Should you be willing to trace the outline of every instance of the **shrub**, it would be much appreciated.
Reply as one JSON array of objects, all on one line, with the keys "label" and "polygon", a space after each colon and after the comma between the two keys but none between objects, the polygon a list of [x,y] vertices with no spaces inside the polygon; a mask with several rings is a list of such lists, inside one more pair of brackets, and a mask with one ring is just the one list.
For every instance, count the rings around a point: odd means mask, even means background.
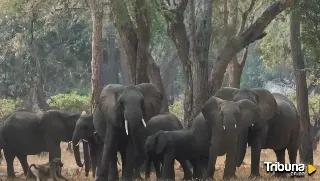
[{"label": "shrub", "polygon": [[78,112],[80,113],[85,110],[88,113],[90,110],[90,97],[88,96],[83,96],[79,95],[76,91],[72,91],[71,93],[65,94],[58,94],[50,97],[47,101],[48,105],[60,109],[74,112]]},{"label": "shrub", "polygon": [[176,99],[173,104],[169,106],[169,112],[177,116],[180,120],[181,121],[183,121],[184,113],[183,105],[183,101],[180,97],[179,99]]},{"label": "shrub", "polygon": [[13,113],[15,109],[15,105],[20,103],[22,101],[19,99],[0,99],[0,119],[4,119],[8,116]]}]

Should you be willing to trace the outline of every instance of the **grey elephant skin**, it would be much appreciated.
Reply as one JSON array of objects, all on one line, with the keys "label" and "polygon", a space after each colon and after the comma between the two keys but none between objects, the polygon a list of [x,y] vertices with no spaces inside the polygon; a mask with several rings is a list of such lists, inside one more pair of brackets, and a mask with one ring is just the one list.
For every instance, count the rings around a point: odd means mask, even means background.
[{"label": "grey elephant skin", "polygon": [[229,101],[224,100],[213,96],[204,104],[202,109],[202,113],[205,119],[211,122],[211,135],[209,153],[209,157],[206,174],[203,176],[207,179],[212,179],[214,174],[217,156],[221,156],[226,154],[226,161],[223,178],[228,179],[235,177],[237,152],[241,150],[246,147],[246,143],[239,141],[244,134],[248,132],[248,128],[253,125],[258,123],[260,116],[260,108],[253,102],[249,100]]},{"label": "grey elephant skin", "polygon": [[[94,119],[103,119],[103,116],[98,107],[92,114],[81,115],[75,126],[72,139],[73,150],[76,150],[74,155],[76,162],[79,167],[84,167],[80,157],[79,147],[79,141],[83,139],[83,143],[87,142],[89,146],[90,150],[90,159],[85,155],[88,155],[88,147],[84,144],[84,155],[85,173],[88,177],[90,167],[91,169],[93,178],[95,178],[96,170],[99,170],[101,164],[100,160],[102,151],[103,143],[100,137],[95,130],[93,122]],[[109,165],[109,180],[118,180],[117,157],[114,158]],[[91,160],[91,166],[89,166],[89,160]],[[122,157],[125,156],[122,151]],[[117,151],[121,151],[118,147]]]},{"label": "grey elephant skin", "polygon": [[163,97],[161,93],[153,84],[147,83],[143,83],[135,86],[131,85],[127,86],[116,84],[109,84],[101,92],[98,106],[103,115],[103,119],[94,119],[94,126],[103,142],[103,148],[100,167],[97,174],[97,181],[108,179],[109,164],[112,158],[116,158],[116,148],[120,147],[125,149],[125,158],[123,162],[125,166],[122,179],[125,180],[133,180],[133,172],[134,162],[138,156],[145,158],[144,143],[142,139],[145,134],[146,124],[153,116],[159,114]]},{"label": "grey elephant skin", "polygon": [[[290,162],[295,163],[298,146],[298,141],[300,125],[298,113],[293,103],[285,96],[277,93],[272,94],[267,90],[262,88],[246,89],[239,89],[224,87],[216,92],[215,96],[226,100],[233,101],[244,100],[246,99],[256,103],[260,109],[260,118],[258,123],[248,129],[248,133],[244,132],[238,140],[243,143],[247,143],[251,148],[251,173],[250,177],[260,176],[259,169],[261,149],[273,149],[277,156],[277,160],[282,162],[284,158],[285,149],[288,148],[290,160]],[[245,147],[242,147],[237,154],[237,166],[239,167],[243,161],[246,151]]]},{"label": "grey elephant skin", "polygon": [[21,164],[25,175],[27,175],[28,170],[27,155],[35,155],[44,152],[49,152],[49,161],[56,157],[61,158],[60,142],[67,142],[71,141],[74,128],[76,122],[80,116],[80,114],[66,112],[54,110],[43,112],[33,113],[35,112],[17,111],[7,118],[1,129],[0,136],[0,148],[4,150],[4,154],[7,164],[7,171],[8,177],[15,177],[13,162],[14,158],[17,157]]},{"label": "grey elephant skin", "polygon": [[[165,114],[160,114],[151,118],[148,122],[146,126],[147,132],[148,137],[145,142],[145,150],[147,154],[145,174],[145,179],[149,179],[150,177],[150,170],[151,162],[152,162],[155,168],[156,174],[157,179],[160,179],[161,175],[160,163],[163,164],[164,155],[163,153],[164,149],[158,151],[157,146],[159,147],[160,146],[159,141],[159,134],[163,131],[183,130],[183,127],[180,121],[175,115],[167,113],[163,113]],[[186,180],[190,180],[192,178],[192,174],[190,169],[185,159],[186,158],[180,157],[183,155],[176,155],[175,157],[182,167],[184,172],[184,177]]]}]

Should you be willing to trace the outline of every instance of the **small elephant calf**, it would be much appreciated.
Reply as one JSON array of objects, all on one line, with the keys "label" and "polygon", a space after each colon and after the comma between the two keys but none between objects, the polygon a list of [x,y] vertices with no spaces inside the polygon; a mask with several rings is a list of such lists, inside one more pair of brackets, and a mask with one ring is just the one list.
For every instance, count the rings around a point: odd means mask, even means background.
[{"label": "small elephant calf", "polygon": [[[186,161],[189,160],[193,166],[194,172],[193,178],[196,178],[195,174],[196,162],[195,158],[196,152],[193,145],[193,134],[191,130],[175,130],[173,131],[160,131],[155,134],[148,137],[145,144],[145,149],[149,156],[154,156],[162,163],[161,174],[161,180],[175,180],[174,165],[174,160],[177,159],[180,163],[184,171],[184,180],[190,180],[192,176],[191,171]],[[150,173],[147,173],[148,169],[146,169],[146,175]]]}]

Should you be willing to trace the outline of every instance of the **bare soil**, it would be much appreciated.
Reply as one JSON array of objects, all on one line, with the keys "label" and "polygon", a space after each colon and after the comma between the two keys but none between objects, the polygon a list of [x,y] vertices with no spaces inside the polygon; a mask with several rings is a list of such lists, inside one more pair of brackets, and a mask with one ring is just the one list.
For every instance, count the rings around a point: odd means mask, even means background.
[{"label": "bare soil", "polygon": [[[284,179],[280,179],[276,178],[271,174],[266,172],[266,168],[263,164],[264,161],[268,161],[275,162],[276,158],[275,153],[271,150],[263,150],[261,156],[260,169],[262,177],[257,180],[261,180],[316,180],[320,180],[320,145],[318,145],[317,151],[314,152],[314,166],[319,169],[319,170],[309,177],[307,173],[306,176],[301,178],[293,178],[289,177]],[[68,180],[73,181],[94,181],[90,172],[89,178],[84,176],[84,169],[78,167],[76,164],[72,153],[66,151],[67,144],[63,143],[61,144],[62,152],[62,160],[64,164],[63,170],[63,174]],[[237,168],[236,174],[238,178],[237,180],[248,180],[250,172],[250,150],[248,150],[245,159],[244,164],[239,168]],[[220,156],[217,160],[215,176],[215,180],[222,180],[224,166],[225,156]],[[14,165],[17,178],[12,180],[16,181],[20,181],[25,180],[25,176],[23,174],[22,168],[18,160],[19,159],[15,159]],[[48,160],[48,156],[41,157],[36,155],[37,156],[28,156],[28,163],[31,164],[33,163],[40,164],[46,163]],[[0,166],[0,180],[7,180],[6,175],[6,164],[4,159]],[[179,164],[177,163],[175,164],[176,176],[176,180],[181,180],[183,177],[183,172]],[[152,173],[151,180],[156,180],[154,175],[156,174]],[[286,163],[290,163],[289,162],[288,156],[286,152]],[[299,156],[297,161],[299,164]],[[119,173],[121,175],[121,169]]]}]

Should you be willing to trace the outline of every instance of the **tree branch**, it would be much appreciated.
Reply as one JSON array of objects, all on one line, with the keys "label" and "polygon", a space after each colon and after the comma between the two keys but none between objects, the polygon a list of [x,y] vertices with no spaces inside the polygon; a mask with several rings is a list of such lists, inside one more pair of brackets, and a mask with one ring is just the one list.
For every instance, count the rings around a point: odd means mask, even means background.
[{"label": "tree branch", "polygon": [[247,46],[244,50],[243,55],[241,59],[241,61],[239,65],[240,66],[240,70],[243,70],[243,68],[246,62],[248,53],[249,46]]},{"label": "tree branch", "polygon": [[[222,83],[222,79],[227,67],[233,56],[234,56],[245,47],[257,40],[262,38],[267,34],[263,32],[265,29],[271,22],[275,17],[293,4],[294,0],[279,0],[268,7],[256,21],[247,29],[242,33],[227,43],[220,53],[216,60],[215,65],[211,72],[210,76],[209,85],[209,90],[212,96],[220,87]],[[219,80],[215,80],[216,76]]]},{"label": "tree branch", "polygon": [[248,17],[249,14],[252,10],[256,2],[256,0],[251,0],[251,2],[248,9],[243,13],[242,14],[242,19],[241,24],[239,30],[237,34],[237,36],[241,34],[239,33],[242,33],[245,27]]}]

